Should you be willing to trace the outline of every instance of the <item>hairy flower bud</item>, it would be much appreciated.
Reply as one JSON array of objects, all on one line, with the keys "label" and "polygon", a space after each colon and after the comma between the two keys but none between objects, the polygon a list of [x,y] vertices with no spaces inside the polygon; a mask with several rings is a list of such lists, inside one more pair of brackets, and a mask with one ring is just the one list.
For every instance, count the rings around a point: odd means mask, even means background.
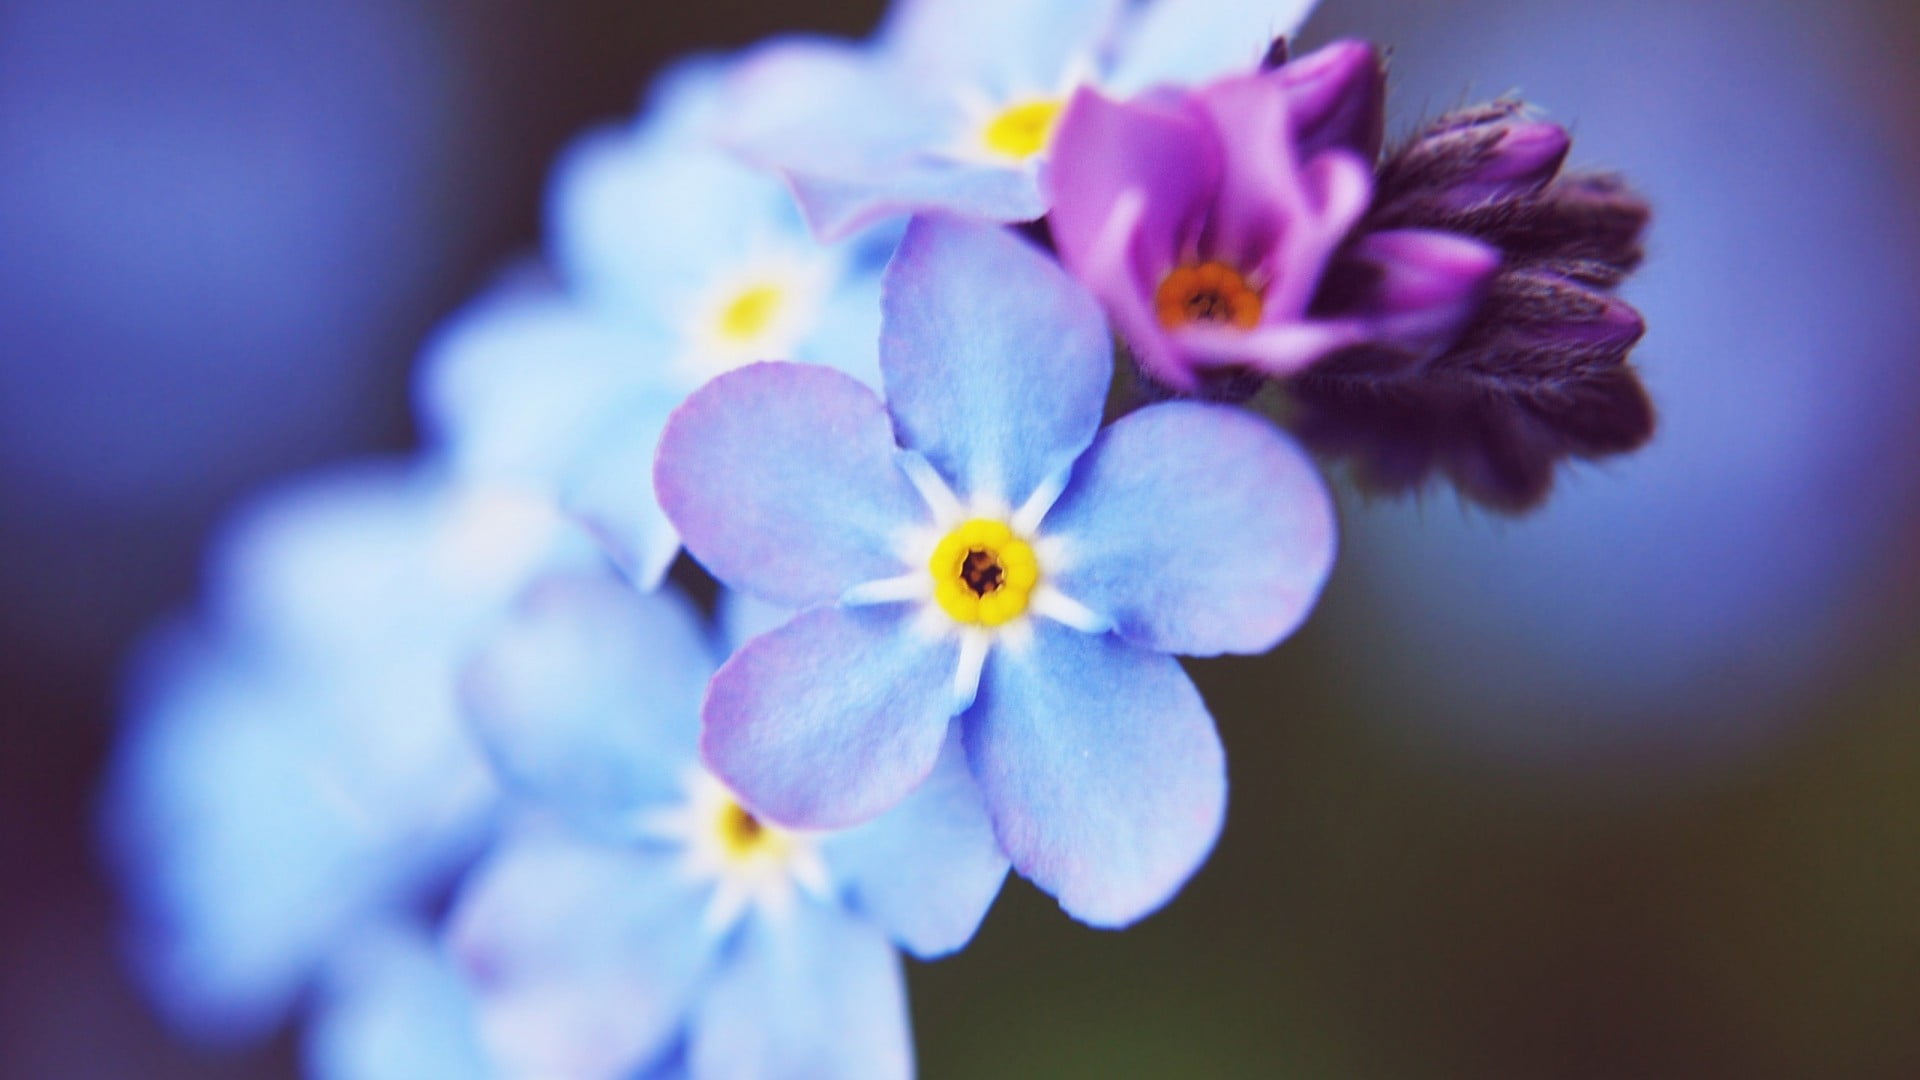
[{"label": "hairy flower bud", "polygon": [[1558,463],[1568,457],[1595,457],[1635,450],[1653,434],[1654,409],[1626,358],[1646,330],[1639,313],[1609,292],[1640,264],[1650,207],[1616,177],[1560,174],[1571,143],[1563,127],[1534,119],[1524,103],[1504,100],[1444,115],[1386,156],[1377,169],[1373,207],[1328,275],[1314,309],[1323,313],[1365,303],[1375,288],[1367,267],[1367,249],[1384,235],[1446,236],[1497,252],[1499,269],[1452,326],[1434,320],[1411,327],[1426,334],[1427,349],[1410,347],[1420,336],[1386,339],[1329,358],[1289,382],[1300,436],[1322,453],[1349,458],[1363,486],[1392,494],[1412,491],[1442,472],[1469,498],[1512,513],[1534,507],[1549,493]]}]

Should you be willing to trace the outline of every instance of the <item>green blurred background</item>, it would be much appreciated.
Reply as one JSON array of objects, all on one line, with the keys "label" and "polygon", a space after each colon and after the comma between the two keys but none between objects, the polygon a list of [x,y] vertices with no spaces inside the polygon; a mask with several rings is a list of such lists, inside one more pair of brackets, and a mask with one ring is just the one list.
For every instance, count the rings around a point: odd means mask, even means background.
[{"label": "green blurred background", "polygon": [[[1665,415],[1662,436],[1640,460],[1580,471],[1540,519],[1494,520],[1441,496],[1394,508],[1343,496],[1348,545],[1321,612],[1273,657],[1193,664],[1229,745],[1234,800],[1221,849],[1168,910],[1123,935],[1085,930],[1015,882],[969,952],[912,972],[921,1065],[926,1077],[1917,1077],[1920,1073],[1920,477],[1916,462],[1920,215],[1920,8],[1908,1],[1325,0],[1305,44],[1353,33],[1391,47],[1398,127],[1463,101],[1517,89],[1576,130],[1575,160],[1628,170],[1660,207],[1650,267],[1632,293],[1654,328],[1639,358]],[[114,902],[93,865],[88,807],[113,727],[115,670],[142,626],[193,598],[198,551],[223,506],[294,468],[409,444],[405,385],[419,338],[503,261],[537,244],[542,176],[568,136],[630,112],[649,73],[672,56],[800,28],[864,34],[880,0],[670,5],[604,0],[303,4],[11,1],[0,16],[1,234],[15,237],[0,282],[3,361],[0,785],[0,1076],[28,1078],[292,1075],[296,1037],[245,1053],[213,1053],[173,1042],[119,971]],[[260,215],[154,177],[130,132],[159,108],[184,125],[157,160],[274,194]],[[239,371],[259,380],[237,397],[216,392]]]}]

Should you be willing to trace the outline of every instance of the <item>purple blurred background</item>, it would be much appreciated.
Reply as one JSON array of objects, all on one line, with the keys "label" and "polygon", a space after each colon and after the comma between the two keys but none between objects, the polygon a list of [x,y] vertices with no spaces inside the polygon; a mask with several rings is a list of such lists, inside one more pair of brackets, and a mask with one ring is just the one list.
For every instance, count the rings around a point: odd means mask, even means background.
[{"label": "purple blurred background", "polygon": [[[1517,90],[1576,131],[1575,162],[1629,172],[1656,200],[1653,258],[1630,294],[1653,326],[1638,358],[1664,414],[1656,444],[1636,458],[1571,473],[1548,511],[1520,522],[1490,518],[1439,492],[1412,506],[1346,500],[1346,557],[1320,616],[1274,657],[1195,665],[1233,751],[1234,809],[1224,845],[1184,898],[1136,931],[1115,937],[1075,927],[1028,890],[1010,893],[967,955],[913,972],[925,1076],[1920,1076],[1920,444],[1920,10],[1906,0],[1617,0],[1325,0],[1306,43],[1357,33],[1394,49],[1392,114],[1401,127],[1462,101]],[[10,0],[0,11],[0,950],[0,1077],[292,1076],[294,1037],[243,1053],[193,1049],[163,1032],[121,973],[113,899],[95,870],[89,806],[112,729],[119,663],[145,626],[194,597],[201,548],[224,507],[290,471],[408,443],[408,366],[425,332],[537,235],[542,177],[568,135],[631,110],[649,73],[669,56],[798,28],[863,33],[879,1],[657,5],[591,0],[372,0],[272,5],[230,0]]]}]

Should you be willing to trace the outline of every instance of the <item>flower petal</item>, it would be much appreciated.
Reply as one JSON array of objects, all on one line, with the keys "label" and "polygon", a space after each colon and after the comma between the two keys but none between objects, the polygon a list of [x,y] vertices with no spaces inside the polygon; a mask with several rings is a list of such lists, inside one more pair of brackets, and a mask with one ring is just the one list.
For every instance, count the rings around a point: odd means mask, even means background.
[{"label": "flower petal", "polygon": [[975,222],[930,217],[914,220],[887,274],[881,362],[891,412],[902,445],[921,452],[963,497],[999,499],[1016,508],[1046,480],[1067,468],[1090,441],[1098,426],[1112,374],[1112,342],[1103,316],[1092,296],[1050,259],[1007,230]]},{"label": "flower petal", "polygon": [[1076,66],[1090,66],[1110,42],[1124,5],[1118,0],[902,0],[894,5],[882,34],[886,47],[906,69],[958,82],[997,101],[1021,95],[1053,94]]},{"label": "flower petal", "polygon": [[872,391],[849,376],[823,367],[763,362],[720,376],[692,396],[674,413],[661,440],[655,471],[655,490],[689,550],[724,583],[794,609],[832,601],[852,585],[900,575],[906,569],[898,550],[899,531],[926,520],[926,505],[899,467],[886,413]]},{"label": "flower petal", "polygon": [[1153,363],[1172,351],[1151,303],[1158,286],[1198,238],[1219,183],[1223,157],[1216,134],[1195,111],[1149,100],[1122,103],[1083,88],[1064,114],[1043,180],[1053,209],[1049,220],[1062,262],[1106,304],[1118,330],[1152,366],[1156,377],[1177,389],[1191,389],[1191,375],[1175,363]]},{"label": "flower petal", "polygon": [[1042,525],[1045,536],[1061,538],[1067,563],[1054,582],[1061,591],[1110,619],[1121,636],[1148,649],[1192,655],[1264,652],[1288,635],[1310,611],[1330,570],[1335,551],[1335,522],[1331,498],[1311,461],[1285,436],[1256,415],[1222,406],[1177,402],[1141,409],[1107,428],[1077,468],[1067,489]]},{"label": "flower petal", "polygon": [[936,762],[955,703],[953,684],[959,649],[954,639],[929,637],[915,626],[916,610],[899,606],[815,609],[746,644],[714,675],[704,707],[702,748],[708,764],[755,812],[789,827],[816,829],[848,827],[873,818],[898,804],[926,778]]},{"label": "flower petal", "polygon": [[109,774],[102,812],[106,853],[130,900],[137,971],[170,1021],[204,1039],[227,1040],[264,1034],[349,928],[416,901],[470,854],[485,834],[494,791],[485,766],[462,736],[451,704],[452,672],[434,664],[375,675],[323,661],[315,670],[251,663],[254,657],[178,629],[145,648],[134,673],[130,722]]},{"label": "flower petal", "polygon": [[646,336],[546,289],[504,288],[459,315],[429,349],[419,377],[422,423],[432,441],[446,448],[462,477],[529,490],[548,497],[583,523],[641,588],[655,587],[679,549],[679,541],[652,494],[651,467],[660,431],[687,389],[664,368],[673,347],[663,338]]},{"label": "flower petal", "polygon": [[578,139],[558,164],[549,203],[551,245],[570,290],[615,319],[625,321],[639,333],[676,334],[717,274],[749,259],[772,238],[804,237],[806,228],[780,180],[748,167],[697,134],[654,131],[644,115],[639,127],[598,131]]},{"label": "flower petal", "polygon": [[673,592],[642,594],[615,579],[583,577],[543,581],[467,669],[463,684],[469,719],[503,777],[523,792],[612,837],[629,835],[636,813],[680,796],[686,771],[696,764],[699,710],[708,675],[719,662],[693,611]]},{"label": "flower petal", "polygon": [[506,607],[532,579],[547,569],[585,564],[589,545],[545,501],[496,485],[454,484],[436,471],[394,461],[379,461],[328,470],[277,489],[245,508],[226,527],[212,559],[209,605],[217,626],[305,664],[318,665],[323,659],[360,668],[431,654],[451,661],[471,645],[472,636]]},{"label": "flower petal", "polygon": [[1157,84],[1198,84],[1219,76],[1256,71],[1275,38],[1295,36],[1319,0],[1155,0],[1143,6],[1126,32],[1119,59],[1108,86],[1128,97]]},{"label": "flower petal", "polygon": [[1359,320],[1366,328],[1369,341],[1404,350],[1419,358],[1433,355],[1452,346],[1478,309],[1503,261],[1497,249],[1468,237],[1437,231],[1408,229],[1371,233],[1354,245],[1348,256],[1368,265],[1367,286],[1339,308],[1340,315]]},{"label": "flower petal", "polygon": [[352,945],[331,975],[306,1041],[305,1058],[309,1073],[320,1080],[484,1080],[497,1075],[479,1042],[473,995],[447,956],[423,932],[397,928],[383,929]]},{"label": "flower petal", "polygon": [[1223,824],[1226,792],[1224,752],[1199,693],[1173,658],[1134,647],[1112,635],[1088,635],[1041,620],[1027,649],[996,649],[984,675],[979,702],[963,721],[969,758],[992,811],[997,834],[1019,872],[1059,900],[1066,912],[1094,926],[1118,928],[1163,906],[1205,859]]},{"label": "flower petal", "polygon": [[829,837],[826,852],[839,880],[847,884],[853,906],[879,923],[901,945],[924,959],[952,952],[968,943],[998,894],[1009,865],[1000,848],[980,790],[971,775],[957,725],[953,727],[932,775],[899,806],[866,825]]},{"label": "flower petal", "polygon": [[637,849],[594,845],[546,835],[523,837],[498,853],[465,887],[450,921],[450,946],[478,997],[481,1035],[492,1055],[510,1075],[557,1075],[603,1078],[623,1077],[671,1049],[683,1027],[698,984],[714,965],[719,942],[700,928],[705,893],[678,874],[670,856]]},{"label": "flower petal", "polygon": [[1037,220],[1045,215],[1047,208],[1034,175],[1029,171],[917,155],[863,176],[820,175],[796,170],[787,173],[790,185],[815,233],[827,240],[845,237],[868,225],[919,212],[939,212],[986,221],[1013,223]]},{"label": "flower petal", "polygon": [[954,98],[929,85],[922,75],[859,46],[833,41],[787,38],[759,48],[742,60],[728,87],[726,115],[718,136],[721,142],[755,165],[781,173],[792,187],[809,224],[823,239],[839,239],[862,227],[915,206],[934,205],[1015,221],[1041,214],[1032,180],[1013,170],[966,166],[931,153],[960,138],[967,119]]},{"label": "flower petal", "polygon": [[877,930],[838,909],[807,901],[795,907],[786,921],[752,920],[732,956],[703,996],[693,1021],[688,1054],[691,1075],[703,1077],[752,1077],[767,1080],[820,1080],[826,1078],[905,1080],[913,1074],[912,1048],[904,980],[898,956]]}]

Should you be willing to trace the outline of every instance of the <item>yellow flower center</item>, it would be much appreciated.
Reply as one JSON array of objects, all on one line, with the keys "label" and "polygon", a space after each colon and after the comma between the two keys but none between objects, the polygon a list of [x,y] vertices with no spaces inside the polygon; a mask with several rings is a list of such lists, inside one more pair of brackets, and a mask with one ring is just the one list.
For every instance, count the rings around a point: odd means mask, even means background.
[{"label": "yellow flower center", "polygon": [[1262,297],[1239,271],[1221,262],[1212,261],[1176,268],[1163,279],[1156,293],[1156,313],[1163,327],[1174,329],[1197,323],[1213,323],[1250,330],[1259,324],[1263,306]]},{"label": "yellow flower center", "polygon": [[783,831],[762,822],[736,801],[729,799],[720,807],[712,826],[720,839],[722,848],[730,858],[739,861],[763,857],[780,857],[791,847],[791,840]]},{"label": "yellow flower center", "polygon": [[1010,105],[992,118],[983,130],[982,137],[986,148],[997,155],[1023,162],[1045,151],[1051,142],[1065,103],[1057,100],[1034,100]]},{"label": "yellow flower center", "polygon": [[725,305],[719,314],[718,328],[722,337],[735,342],[751,342],[768,332],[780,314],[786,298],[780,287],[770,284],[761,284],[746,288]]},{"label": "yellow flower center", "polygon": [[1031,545],[1016,536],[1005,522],[976,518],[960,525],[939,542],[929,562],[938,604],[951,617],[958,622],[997,628],[1023,614],[1039,578],[1039,567]]}]

